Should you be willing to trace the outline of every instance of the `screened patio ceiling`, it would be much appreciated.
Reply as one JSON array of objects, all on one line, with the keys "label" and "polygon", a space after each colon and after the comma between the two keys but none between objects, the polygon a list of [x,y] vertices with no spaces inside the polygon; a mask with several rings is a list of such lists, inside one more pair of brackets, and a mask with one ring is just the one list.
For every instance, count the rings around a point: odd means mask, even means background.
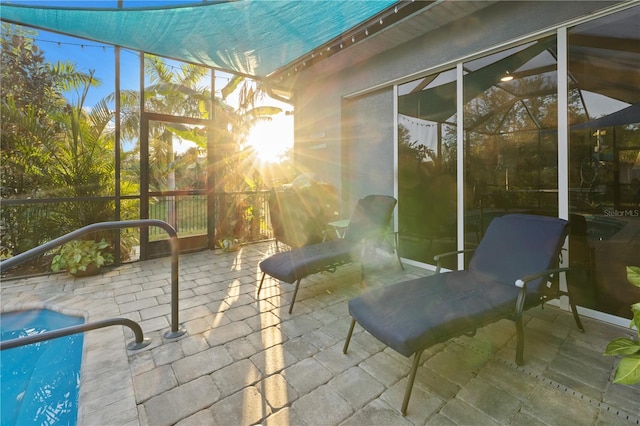
[{"label": "screened patio ceiling", "polygon": [[[299,66],[308,66],[316,57],[327,56],[359,41],[362,37],[378,31],[433,2],[399,2],[394,0],[340,1],[242,0],[228,1],[195,2],[187,5],[118,9],[39,7],[2,3],[0,18],[4,21],[140,51],[168,58],[212,67],[216,69],[260,79],[273,76],[290,64],[300,60]],[[366,25],[362,35],[352,31]]]},{"label": "screened patio ceiling", "polygon": [[[630,124],[638,122],[640,107],[640,70],[636,65],[640,60],[638,24],[640,20],[640,7],[636,6],[627,10],[623,16],[613,15],[569,31],[569,89],[581,93],[580,98],[588,122],[573,124],[572,129],[579,129]],[[496,53],[484,61],[473,61],[465,64],[464,104],[474,105],[482,94],[499,92],[506,101],[493,105],[481,104],[472,119],[465,117],[465,130],[491,134],[505,131],[502,125],[510,112],[518,108],[528,114],[530,99],[556,95],[557,90],[556,41],[553,36]],[[434,87],[427,86],[432,76],[427,76],[424,83],[418,83],[413,91],[399,97],[398,106],[400,114],[432,122],[453,122],[456,111],[456,80]],[[606,117],[594,118],[589,113],[591,109],[585,93],[590,93],[628,105],[619,111]],[[547,129],[533,117],[531,122],[537,130],[555,130],[555,122]],[[594,75],[590,64],[597,64],[598,74]],[[504,81],[505,72],[509,72],[513,80]]]},{"label": "screened patio ceiling", "polygon": [[[439,8],[445,8],[448,15],[452,15],[455,2],[424,1],[414,2],[390,0],[307,0],[222,0],[158,7],[140,7],[123,9],[69,8],[15,5],[3,2],[0,17],[4,21],[127,48],[260,79],[268,79],[276,85],[291,74],[352,46],[387,28],[393,27],[394,35],[388,38],[398,38],[398,31],[410,32],[412,21],[423,29],[429,27],[427,17]],[[618,120],[628,121],[640,102],[640,71],[635,66],[638,54],[637,33],[640,6],[627,11],[625,20],[613,23],[599,21],[597,26],[588,25],[579,33],[572,33],[571,87],[603,95],[630,105],[632,113],[618,114]],[[514,105],[534,96],[545,96],[539,87],[534,93],[520,92],[527,87],[522,81],[539,77],[555,79],[555,41],[551,39],[505,51],[499,60],[476,69],[466,69],[465,101],[470,102],[489,88],[498,88],[511,94]],[[455,114],[455,81],[434,89],[418,90],[399,98],[399,110],[401,114],[430,121],[445,122]],[[599,62],[606,84],[582,72],[582,63]],[[489,111],[476,123],[466,123],[468,130],[479,129],[495,115],[505,115],[505,110]],[[511,70],[516,80],[505,84],[499,81],[505,70]],[[469,13],[476,7],[485,7],[472,2],[464,4]],[[555,93],[556,83],[549,85],[547,94]],[[410,16],[402,25],[394,25]]]}]

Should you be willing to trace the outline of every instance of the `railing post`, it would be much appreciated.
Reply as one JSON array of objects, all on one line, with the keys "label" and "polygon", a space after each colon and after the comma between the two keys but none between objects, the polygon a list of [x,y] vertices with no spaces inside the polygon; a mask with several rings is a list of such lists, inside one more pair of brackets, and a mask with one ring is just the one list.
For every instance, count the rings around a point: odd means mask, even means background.
[{"label": "railing post", "polygon": [[178,338],[187,332],[184,328],[179,328],[179,300],[178,292],[179,294],[178,275],[178,259],[179,245],[177,235],[170,237],[171,254],[172,252],[171,264],[171,330],[165,333],[164,338],[171,339]]}]

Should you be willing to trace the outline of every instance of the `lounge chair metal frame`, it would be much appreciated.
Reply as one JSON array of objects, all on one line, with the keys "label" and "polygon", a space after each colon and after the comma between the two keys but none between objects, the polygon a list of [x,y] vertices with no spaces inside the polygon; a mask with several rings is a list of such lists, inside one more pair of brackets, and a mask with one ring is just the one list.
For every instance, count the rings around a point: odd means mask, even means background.
[{"label": "lounge chair metal frame", "polygon": [[[310,275],[323,271],[334,272],[341,266],[354,262],[354,251],[357,251],[357,245],[366,240],[376,239],[392,246],[400,266],[404,269],[397,248],[397,233],[393,232],[394,238],[391,244],[387,239],[390,234],[388,230],[393,212],[397,201],[394,197],[383,195],[368,195],[358,201],[343,238],[339,238],[274,254],[261,262],[259,266],[263,272],[257,292],[259,296],[266,274],[291,284],[296,283],[289,309],[291,314],[302,279]],[[361,281],[364,281],[364,268],[361,262],[360,269]]]}]

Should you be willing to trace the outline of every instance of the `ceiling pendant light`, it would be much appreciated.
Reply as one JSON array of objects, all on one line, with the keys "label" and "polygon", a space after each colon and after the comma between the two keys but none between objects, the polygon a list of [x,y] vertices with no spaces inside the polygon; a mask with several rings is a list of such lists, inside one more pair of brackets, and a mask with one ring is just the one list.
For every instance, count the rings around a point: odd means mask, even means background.
[{"label": "ceiling pendant light", "polygon": [[505,75],[499,80],[502,82],[506,82],[510,81],[514,79],[513,75],[510,74],[509,71],[506,71]]}]

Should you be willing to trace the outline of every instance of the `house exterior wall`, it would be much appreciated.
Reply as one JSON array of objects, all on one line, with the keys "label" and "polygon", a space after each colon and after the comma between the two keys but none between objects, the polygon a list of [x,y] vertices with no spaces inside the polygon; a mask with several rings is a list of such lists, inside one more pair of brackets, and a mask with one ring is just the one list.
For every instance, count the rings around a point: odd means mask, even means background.
[{"label": "house exterior wall", "polygon": [[[380,42],[373,38],[318,63],[298,75],[295,86],[295,149],[297,161],[320,179],[335,185],[343,196],[343,214],[350,211],[358,198],[370,193],[395,194],[400,201],[396,216],[402,257],[420,264],[429,264],[433,254],[476,245],[492,216],[520,210],[537,214],[556,214],[571,221],[573,230],[583,230],[569,237],[566,264],[583,268],[578,304],[603,319],[600,315],[629,316],[628,304],[640,294],[628,285],[624,268],[636,264],[640,234],[640,180],[629,175],[640,163],[636,118],[607,125],[597,117],[611,121],[622,109],[636,108],[640,99],[637,82],[640,59],[637,54],[639,2],[502,1],[452,21],[372,57],[358,62],[358,48],[369,51]],[[417,158],[420,173],[411,173],[415,158],[405,152],[423,130],[407,131],[406,118],[415,118],[412,125],[433,128],[424,139],[448,146],[431,159]],[[517,105],[525,109],[533,124],[524,124],[525,113],[519,116],[496,115],[493,122],[488,111],[495,106]],[[440,17],[465,3],[444,1],[434,4]],[[511,87],[500,82],[505,71],[519,74]],[[313,151],[305,139],[311,133],[319,137],[321,148]],[[447,206],[453,205],[429,221],[424,218],[438,206]],[[479,123],[506,123],[512,127],[480,127]],[[449,268],[462,268],[465,259],[459,256]],[[456,125],[463,113],[464,130]],[[429,225],[411,234],[422,222]],[[509,57],[495,69],[494,63]],[[509,197],[522,202],[518,207]]]},{"label": "house exterior wall", "polygon": [[394,191],[394,146],[393,142],[394,134],[394,122],[389,114],[389,105],[393,105],[394,92],[390,87],[358,98],[345,100],[342,103],[343,119],[341,119],[343,140],[348,140],[349,144],[342,144],[341,155],[348,167],[344,167],[341,171],[343,195],[347,205],[354,205],[356,200],[370,193],[376,193],[392,195]]},{"label": "house exterior wall", "polygon": [[[430,69],[453,63],[458,59],[476,54],[515,40],[521,39],[611,6],[620,2],[576,1],[508,1],[498,3],[424,34],[417,34],[413,40],[358,64],[356,48],[338,55],[353,55],[352,66],[341,70],[332,57],[301,73],[295,82],[295,116],[294,135],[296,162],[301,169],[312,173],[319,179],[336,186],[346,202],[344,210],[348,211],[358,198],[368,193],[393,194],[394,170],[393,143],[394,109],[393,82]],[[378,87],[374,92],[346,100],[350,95]],[[349,107],[349,120],[344,120],[345,106]]]}]

